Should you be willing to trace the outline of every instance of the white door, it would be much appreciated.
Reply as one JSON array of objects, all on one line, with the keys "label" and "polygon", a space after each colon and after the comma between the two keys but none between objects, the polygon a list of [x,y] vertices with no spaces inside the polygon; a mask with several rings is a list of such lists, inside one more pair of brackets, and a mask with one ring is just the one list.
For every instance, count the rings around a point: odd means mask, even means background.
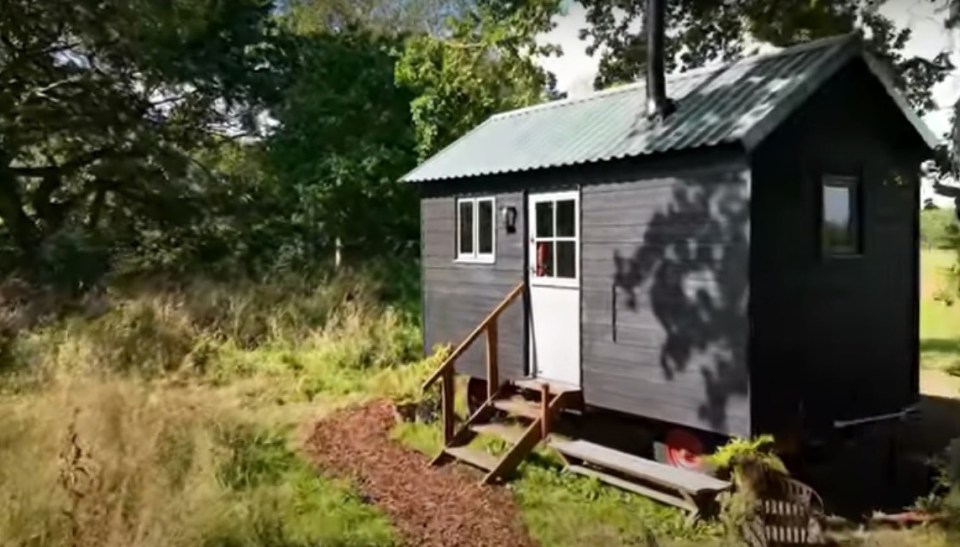
[{"label": "white door", "polygon": [[580,297],[579,192],[531,193],[528,203],[529,257],[528,283],[530,295],[530,358],[532,371],[536,377],[572,385],[580,386]]}]

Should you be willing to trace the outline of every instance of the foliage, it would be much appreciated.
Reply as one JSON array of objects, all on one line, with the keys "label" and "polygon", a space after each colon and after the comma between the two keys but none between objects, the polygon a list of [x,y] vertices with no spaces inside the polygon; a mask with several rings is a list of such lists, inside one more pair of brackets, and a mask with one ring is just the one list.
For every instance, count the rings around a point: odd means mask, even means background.
[{"label": "foliage", "polygon": [[411,186],[397,182],[401,175],[415,165],[414,138],[408,105],[413,97],[408,91],[393,84],[396,52],[402,45],[398,38],[375,35],[361,28],[347,27],[335,33],[312,34],[302,38],[299,76],[274,114],[281,127],[266,143],[266,161],[279,206],[274,216],[288,237],[268,239],[284,241],[282,253],[298,268],[334,255],[336,241],[340,243],[345,262],[357,264],[372,257],[412,257],[418,249],[416,243],[419,231],[416,197]]},{"label": "foliage", "polygon": [[252,129],[260,99],[269,97],[283,80],[276,70],[284,52],[272,38],[275,31],[270,18],[271,2],[264,0],[179,0],[171,3],[152,0],[94,1],[5,1],[0,20],[0,146],[0,234],[16,252],[22,266],[36,268],[47,248],[59,244],[49,239],[60,232],[85,234],[80,237],[96,243],[105,226],[159,230],[188,223],[202,213],[198,203],[202,190],[197,185],[209,176],[189,155],[215,135]]},{"label": "foliage", "polygon": [[228,398],[210,391],[114,380],[91,382],[79,380],[71,385],[27,396],[0,400],[0,509],[0,543],[13,545],[142,546],[244,545],[255,546],[334,545],[390,545],[394,543],[388,521],[352,493],[350,485],[319,476],[285,445],[287,441],[234,409]]},{"label": "foliage", "polygon": [[554,78],[537,65],[534,58],[541,56],[560,55],[558,46],[537,44],[536,36],[553,28],[552,17],[559,12],[560,0],[520,0],[513,2],[499,2],[483,0],[456,20],[451,21],[449,36],[413,35],[408,41],[396,68],[396,82],[414,89],[416,96],[411,105],[418,154],[422,160],[438,151],[494,113],[538,103],[548,98],[556,97]]},{"label": "foliage", "polygon": [[469,0],[289,0],[285,17],[296,33],[303,34],[334,31],[353,25],[361,24],[365,27],[385,35],[398,35],[406,33],[424,33],[439,35],[446,29],[447,19],[458,15],[470,5]]},{"label": "foliage", "polygon": [[953,272],[956,258],[952,251],[932,249],[921,251],[920,260],[920,361],[923,368],[942,369],[955,368],[960,361],[958,354],[960,350],[960,309],[955,303],[957,295],[955,283],[957,279]]},{"label": "foliage", "polygon": [[920,231],[921,243],[925,248],[946,249],[952,248],[955,241],[960,235],[960,231],[954,210],[949,209],[933,209],[921,211],[920,216]]},{"label": "foliage", "polygon": [[771,470],[786,474],[787,470],[783,462],[774,452],[774,438],[769,435],[761,435],[751,439],[733,438],[725,444],[717,448],[715,452],[707,457],[707,461],[718,470],[731,471],[749,462],[756,462]]},{"label": "foliage", "polygon": [[386,520],[352,493],[351,485],[320,477],[291,450],[290,426],[301,424],[321,410],[374,397],[401,397],[412,391],[429,363],[401,366],[420,357],[419,330],[404,317],[376,301],[377,291],[361,279],[335,278],[319,284],[294,279],[273,285],[196,281],[188,285],[142,281],[110,289],[101,298],[35,330],[11,330],[11,357],[17,365],[0,372],[0,544],[151,545],[392,545],[395,539]]},{"label": "foliage", "polygon": [[[668,70],[696,68],[714,60],[732,61],[750,52],[751,44],[766,43],[781,47],[861,29],[866,31],[868,44],[872,51],[895,67],[893,77],[915,108],[924,111],[934,108],[931,92],[932,85],[942,81],[953,68],[946,51],[931,59],[904,56],[904,47],[911,34],[910,28],[897,28],[893,21],[876,11],[880,3],[873,0],[829,0],[806,2],[758,0],[733,0],[721,2],[710,0],[675,0],[667,3],[667,49],[665,58]],[[591,54],[601,53],[600,68],[594,84],[600,89],[642,77],[646,61],[646,36],[635,29],[642,22],[644,3],[627,0],[583,0],[587,13],[588,27],[581,30],[580,37],[589,41],[587,52]]]}]

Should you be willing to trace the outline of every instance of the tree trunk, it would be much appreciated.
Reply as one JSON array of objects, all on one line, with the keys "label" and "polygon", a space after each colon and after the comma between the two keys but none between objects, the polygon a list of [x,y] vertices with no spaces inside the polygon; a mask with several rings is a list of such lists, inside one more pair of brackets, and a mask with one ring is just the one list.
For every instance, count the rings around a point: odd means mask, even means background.
[{"label": "tree trunk", "polygon": [[28,265],[33,263],[37,255],[38,235],[37,227],[24,210],[21,196],[15,176],[9,169],[7,162],[0,151],[0,218],[12,237],[14,243],[20,251]]}]

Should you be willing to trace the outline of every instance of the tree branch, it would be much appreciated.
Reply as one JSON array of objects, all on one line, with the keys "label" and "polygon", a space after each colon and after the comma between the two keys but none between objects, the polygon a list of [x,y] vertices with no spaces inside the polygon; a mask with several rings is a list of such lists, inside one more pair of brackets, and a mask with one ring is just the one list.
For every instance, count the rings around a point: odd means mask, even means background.
[{"label": "tree branch", "polygon": [[37,178],[41,177],[45,178],[51,175],[62,177],[70,174],[103,158],[116,153],[113,148],[102,148],[81,155],[67,162],[57,165],[51,165],[40,167],[9,167],[10,172],[17,176]]}]

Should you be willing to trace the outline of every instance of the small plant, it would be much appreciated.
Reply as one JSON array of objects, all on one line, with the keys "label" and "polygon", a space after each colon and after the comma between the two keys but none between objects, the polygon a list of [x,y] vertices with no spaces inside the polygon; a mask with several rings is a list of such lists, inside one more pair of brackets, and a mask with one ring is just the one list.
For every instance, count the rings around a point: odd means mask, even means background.
[{"label": "small plant", "polygon": [[729,536],[738,536],[743,540],[756,534],[756,518],[758,505],[770,473],[789,474],[783,462],[774,452],[774,438],[769,435],[763,435],[752,439],[733,438],[726,444],[717,449],[715,453],[706,458],[718,471],[731,475],[736,491],[724,495],[720,499],[721,510],[720,519]]},{"label": "small plant", "polygon": [[707,457],[708,462],[719,470],[725,470],[731,472],[735,477],[736,469],[746,464],[756,463],[770,470],[785,474],[789,474],[783,462],[774,452],[774,438],[769,435],[762,435],[752,439],[734,438],[719,448],[711,455]]}]

